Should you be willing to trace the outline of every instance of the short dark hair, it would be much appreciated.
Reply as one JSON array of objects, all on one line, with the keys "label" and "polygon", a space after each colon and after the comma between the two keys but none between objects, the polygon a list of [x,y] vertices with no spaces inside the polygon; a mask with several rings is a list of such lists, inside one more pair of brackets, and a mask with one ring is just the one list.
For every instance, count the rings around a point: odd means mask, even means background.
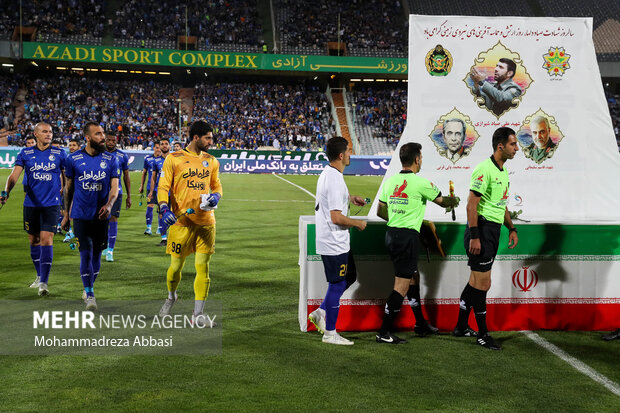
[{"label": "short dark hair", "polygon": [[34,140],[35,140],[37,139],[33,136],[27,136],[25,140],[27,141],[31,139]]},{"label": "short dark hair", "polygon": [[340,154],[345,153],[348,147],[348,142],[344,137],[336,136],[331,138],[327,141],[326,148],[326,152],[329,162],[332,162],[338,159]]},{"label": "short dark hair", "polygon": [[507,71],[512,71],[513,73],[511,77],[512,78],[515,76],[516,72],[516,65],[514,61],[510,59],[506,58],[502,58],[498,61],[507,65]]},{"label": "short dark hair", "polygon": [[499,144],[503,144],[505,145],[508,141],[510,135],[516,135],[515,131],[508,127],[500,127],[493,133],[492,139],[493,151],[497,150]]},{"label": "short dark hair", "polygon": [[192,141],[194,136],[201,136],[205,135],[210,132],[213,132],[213,128],[210,124],[203,120],[200,120],[193,122],[190,128],[189,132],[188,143]]},{"label": "short dark hair", "polygon": [[410,142],[402,145],[399,152],[399,156],[401,163],[403,167],[408,167],[413,165],[415,161],[421,154],[422,145],[414,142]]},{"label": "short dark hair", "polygon": [[92,121],[88,121],[83,127],[83,134],[86,135],[88,134],[91,126],[101,126],[96,122]]},{"label": "short dark hair", "polygon": [[162,143],[160,142],[165,141],[169,143],[169,139],[166,137],[160,137],[159,139],[159,143]]},{"label": "short dark hair", "polygon": [[74,142],[78,144],[79,147],[80,143],[80,140],[76,138],[72,138],[68,141],[70,142]]}]

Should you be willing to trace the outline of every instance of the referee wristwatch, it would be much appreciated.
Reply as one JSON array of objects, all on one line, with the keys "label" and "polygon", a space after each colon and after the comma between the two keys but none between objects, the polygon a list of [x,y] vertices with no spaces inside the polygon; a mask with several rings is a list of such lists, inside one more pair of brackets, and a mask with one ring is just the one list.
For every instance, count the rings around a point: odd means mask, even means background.
[{"label": "referee wristwatch", "polygon": [[509,233],[513,232],[518,233],[517,228],[515,227],[511,227],[513,228],[509,228]]}]

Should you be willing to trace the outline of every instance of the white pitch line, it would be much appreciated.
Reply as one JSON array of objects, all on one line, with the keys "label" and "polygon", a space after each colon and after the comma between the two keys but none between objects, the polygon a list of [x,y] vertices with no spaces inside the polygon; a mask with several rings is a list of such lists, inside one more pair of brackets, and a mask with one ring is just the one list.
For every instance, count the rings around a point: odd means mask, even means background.
[{"label": "white pitch line", "polygon": [[309,195],[314,199],[316,199],[314,194],[302,187],[286,179],[281,177],[274,172],[271,174],[276,177],[296,187],[300,189]]},{"label": "white pitch line", "polygon": [[267,200],[247,199],[233,199],[227,198],[226,201],[247,202],[276,202],[289,203],[291,202],[296,203],[294,202],[301,203],[311,203],[315,201],[309,200]]},{"label": "white pitch line", "polygon": [[617,396],[620,396],[620,386],[616,383],[605,376],[599,373],[581,361],[571,356],[558,347],[542,338],[537,334],[531,331],[522,331],[527,337],[539,345],[563,360],[580,372],[595,381],[601,384]]}]

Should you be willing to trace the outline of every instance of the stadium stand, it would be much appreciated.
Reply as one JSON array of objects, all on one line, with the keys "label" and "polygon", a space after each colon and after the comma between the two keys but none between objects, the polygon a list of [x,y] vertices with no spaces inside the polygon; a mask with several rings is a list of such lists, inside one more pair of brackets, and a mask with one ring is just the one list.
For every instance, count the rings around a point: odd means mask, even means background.
[{"label": "stadium stand", "polygon": [[24,106],[25,112],[23,118],[19,120],[13,140],[19,143],[25,135],[32,133],[35,124],[40,121],[48,122],[54,127],[55,137],[65,144],[73,137],[81,137],[81,127],[86,121],[95,119],[104,124],[107,131],[113,131],[121,137],[121,147],[148,147],[151,142],[161,136],[175,137],[178,131],[178,120],[174,103],[178,93],[179,85],[161,82],[128,80],[106,80],[75,75],[65,75],[57,77],[46,77],[30,79],[26,83],[27,94]]},{"label": "stadium stand", "polygon": [[[40,1],[34,0],[22,0],[22,26],[35,26],[40,34],[56,35],[51,37],[56,42],[91,44],[96,43],[84,43],[81,37],[85,35],[95,38],[101,38],[104,30],[104,14],[105,4],[104,0],[88,0],[82,1],[72,0]],[[16,1],[2,1],[3,15],[0,19],[0,34],[3,38],[10,39],[14,30],[19,24],[20,20],[19,9],[20,2]]]},{"label": "stadium stand", "polygon": [[289,84],[246,82],[248,83],[203,83],[196,86],[194,113],[194,118],[203,118],[214,125],[217,147],[234,148],[254,148],[268,146],[307,149],[316,149],[323,146],[326,139],[332,136],[334,130],[330,127],[328,103],[324,93],[316,86],[298,82]]},{"label": "stadium stand", "polygon": [[[237,51],[247,51],[258,52],[262,28],[258,18],[257,1],[231,1],[219,0],[215,1],[141,0],[131,0],[126,2],[115,12],[114,25],[114,35],[117,42],[127,42],[123,44],[115,43],[119,46],[138,47],[142,45],[141,40],[150,41],[145,47],[157,47],[172,48],[176,47],[177,37],[186,35],[186,6],[187,8],[187,36],[198,36],[199,50],[216,50],[214,46],[226,45]],[[163,41],[167,43],[153,45],[153,41]],[[134,18],[139,15],[139,19]]]},{"label": "stadium stand", "polygon": [[394,150],[398,143],[406,122],[407,94],[406,87],[400,88],[384,88],[365,86],[348,93],[348,102],[354,109],[354,126],[361,149],[361,154],[372,155],[390,155]]},{"label": "stadium stand", "polygon": [[326,0],[316,0],[299,7],[299,2],[291,0],[277,0],[277,25],[280,32],[281,52],[291,54],[313,54],[318,55],[327,53],[327,42],[338,42],[338,15],[340,15],[341,41],[346,44],[348,56],[383,56],[404,57],[406,31],[404,23],[404,13],[399,1],[372,0],[368,1],[354,0],[350,2],[337,2]]}]

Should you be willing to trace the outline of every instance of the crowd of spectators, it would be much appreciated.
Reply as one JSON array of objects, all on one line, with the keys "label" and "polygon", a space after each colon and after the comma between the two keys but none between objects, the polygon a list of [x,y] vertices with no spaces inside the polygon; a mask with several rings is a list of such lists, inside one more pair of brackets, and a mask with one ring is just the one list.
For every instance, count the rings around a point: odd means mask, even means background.
[{"label": "crowd of spectators", "polygon": [[179,85],[149,81],[123,80],[106,80],[75,75],[53,77],[37,78],[26,81],[25,113],[11,137],[17,144],[32,132],[37,122],[44,121],[52,125],[56,140],[65,145],[72,138],[82,137],[81,128],[86,121],[95,120],[101,123],[106,130],[118,136],[122,147],[148,147],[162,136],[175,137],[178,131],[178,120],[175,101],[178,95]]},{"label": "crowd of spectators", "polygon": [[326,96],[317,86],[300,83],[287,84],[253,83],[204,83],[196,86],[194,110],[194,118],[204,118],[215,127],[216,144],[218,148],[254,149],[265,146],[293,149],[297,148],[304,150],[321,148],[330,134],[329,127],[329,108]]},{"label": "crowd of spectators", "polygon": [[373,139],[379,139],[394,147],[398,144],[406,123],[407,109],[407,91],[406,87],[400,88],[384,88],[362,87],[352,92],[353,101],[348,103],[356,105],[354,107],[356,122],[360,122],[371,129],[371,135]]},{"label": "crowd of spectators", "polygon": [[181,1],[177,0],[129,0],[118,9],[114,21],[115,38],[146,39],[163,39],[177,41],[177,36],[186,34],[186,9],[188,35],[200,37],[202,44],[224,44],[229,43],[253,45],[258,45],[262,29],[258,16],[257,5],[256,1],[234,0],[210,0],[206,1],[194,0]]},{"label": "crowd of spectators", "polygon": [[620,95],[611,92],[606,90],[605,92],[609,110],[612,122],[612,126],[614,131],[617,144],[620,152]]},{"label": "crowd of spectators", "polygon": [[14,77],[5,75],[0,75],[0,130],[7,130],[11,129],[14,122],[15,111],[13,109],[13,101],[18,87],[18,83]]},{"label": "crowd of spectators", "polygon": [[299,7],[299,2],[294,0],[279,0],[277,3],[281,37],[287,46],[296,47],[315,47],[325,52],[327,42],[336,42],[338,38],[338,16],[340,16],[340,40],[346,44],[348,49],[354,49],[359,48],[385,50],[391,49],[401,52],[405,49],[405,26],[402,20],[403,12],[402,7],[399,1],[381,0],[353,0],[345,2],[339,2],[331,0],[316,0],[305,3],[303,7]]},{"label": "crowd of spectators", "polygon": [[[104,29],[104,0],[21,0],[22,6],[22,24],[27,27],[31,26],[36,27],[40,33],[51,33],[64,36],[89,34],[95,37],[102,37]],[[0,18],[0,32],[5,38],[13,33],[13,29],[20,24],[20,1],[9,0],[2,2],[2,14]]]}]

